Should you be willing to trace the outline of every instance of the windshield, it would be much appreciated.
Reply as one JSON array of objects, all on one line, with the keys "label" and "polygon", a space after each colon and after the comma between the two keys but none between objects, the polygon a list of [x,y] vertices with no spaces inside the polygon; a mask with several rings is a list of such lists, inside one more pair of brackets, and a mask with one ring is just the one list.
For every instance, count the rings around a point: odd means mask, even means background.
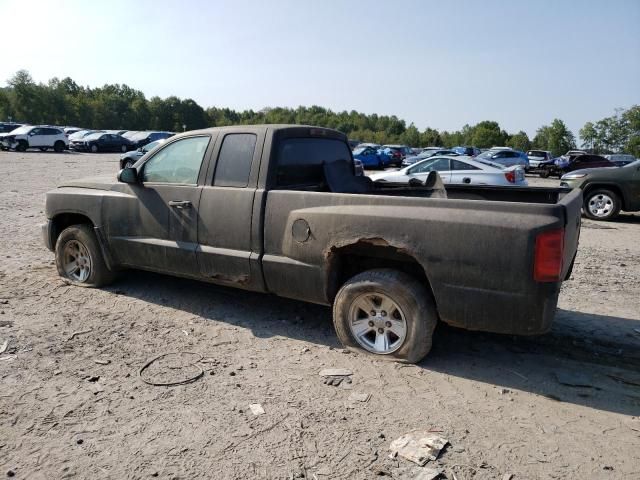
[{"label": "windshield", "polygon": [[95,140],[100,138],[103,134],[101,133],[91,133],[83,137],[87,140]]},{"label": "windshield", "polygon": [[353,152],[354,155],[358,155],[364,152],[365,148],[356,148]]},{"label": "windshield", "polygon": [[152,142],[143,147],[144,152],[145,151],[149,151],[156,147],[156,146],[162,142],[159,141],[156,141]]},{"label": "windshield", "polygon": [[34,128],[35,127],[28,126],[24,126],[15,129],[10,132],[12,134],[20,135],[21,134],[25,134],[29,132],[30,130]]},{"label": "windshield", "polygon": [[150,135],[150,132],[138,132],[138,133],[130,137],[128,137],[132,140],[140,140],[145,138]]}]

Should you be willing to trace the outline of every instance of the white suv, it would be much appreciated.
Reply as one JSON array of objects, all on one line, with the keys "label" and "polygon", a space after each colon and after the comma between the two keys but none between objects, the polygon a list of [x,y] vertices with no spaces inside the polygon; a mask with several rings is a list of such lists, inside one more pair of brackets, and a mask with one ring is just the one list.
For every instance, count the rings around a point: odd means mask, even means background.
[{"label": "white suv", "polygon": [[0,143],[3,147],[8,149],[13,148],[17,151],[25,151],[29,148],[39,148],[40,150],[45,151],[50,148],[57,152],[63,152],[68,146],[68,140],[62,129],[45,126],[23,126],[8,133],[0,135]]}]

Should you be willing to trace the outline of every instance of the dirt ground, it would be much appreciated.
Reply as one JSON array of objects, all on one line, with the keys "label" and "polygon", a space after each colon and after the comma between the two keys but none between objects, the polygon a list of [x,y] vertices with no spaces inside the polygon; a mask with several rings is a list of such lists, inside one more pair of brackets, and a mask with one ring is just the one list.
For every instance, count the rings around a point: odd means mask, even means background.
[{"label": "dirt ground", "polygon": [[[51,252],[42,245],[39,228],[43,220],[44,193],[63,179],[117,171],[117,155],[0,152],[0,348],[7,341],[6,351],[0,355],[0,476],[28,479],[86,478],[241,479],[257,478],[318,479],[419,478],[422,468],[401,458],[389,458],[389,442],[414,429],[431,430],[450,441],[438,460],[426,466],[441,469],[446,479],[556,479],[640,479],[640,215],[624,214],[617,222],[599,223],[584,220],[579,253],[572,280],[564,284],[556,328],[546,336],[526,340],[438,327],[433,352],[418,366],[405,366],[345,352],[335,340],[329,308],[147,273],[127,272],[110,288],[97,290],[66,286],[58,277]],[[325,386],[318,371],[335,366],[352,370],[352,384]],[[142,379],[169,381],[202,373],[193,383],[174,387],[151,386]],[[154,363],[140,377],[140,369],[155,356],[177,352]],[[353,400],[352,393],[370,393],[368,402]],[[266,413],[254,416],[248,405],[260,404]]]}]

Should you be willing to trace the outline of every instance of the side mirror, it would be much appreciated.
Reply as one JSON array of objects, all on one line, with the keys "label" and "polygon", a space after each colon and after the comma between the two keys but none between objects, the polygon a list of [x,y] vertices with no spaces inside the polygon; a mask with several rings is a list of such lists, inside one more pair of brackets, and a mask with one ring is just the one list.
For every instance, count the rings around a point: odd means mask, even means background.
[{"label": "side mirror", "polygon": [[133,168],[124,168],[118,172],[117,178],[119,182],[127,183],[132,184],[138,183],[137,169]]}]

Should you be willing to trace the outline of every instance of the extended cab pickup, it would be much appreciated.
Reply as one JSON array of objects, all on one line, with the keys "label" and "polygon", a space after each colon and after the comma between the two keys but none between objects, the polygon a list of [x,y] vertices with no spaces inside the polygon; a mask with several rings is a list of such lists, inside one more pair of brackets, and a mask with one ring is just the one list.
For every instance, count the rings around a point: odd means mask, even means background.
[{"label": "extended cab pickup", "polygon": [[554,318],[561,282],[568,277],[578,245],[582,200],[580,190],[508,187],[456,186],[439,187],[435,172],[435,184],[379,185],[354,174],[352,157],[346,135],[329,129],[286,124],[214,128],[176,135],[116,175],[66,182],[47,194],[43,241],[55,254],[58,271],[68,283],[98,287],[112,281],[117,270],[128,268],[143,269],[333,306],[333,321],[340,340],[346,347],[416,363],[429,352],[437,320],[468,329],[521,335],[541,334],[549,329]]}]

